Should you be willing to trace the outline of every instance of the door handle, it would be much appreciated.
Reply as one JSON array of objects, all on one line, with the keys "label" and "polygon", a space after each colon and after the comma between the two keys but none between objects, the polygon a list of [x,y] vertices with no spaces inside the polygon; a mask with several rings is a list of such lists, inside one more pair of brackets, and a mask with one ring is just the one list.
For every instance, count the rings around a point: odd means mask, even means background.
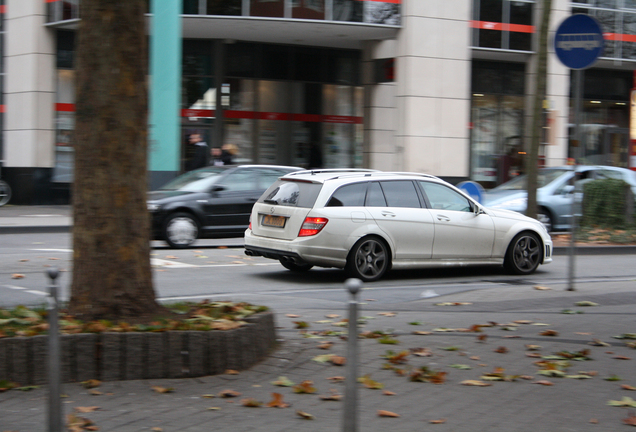
[{"label": "door handle", "polygon": [[382,211],[381,214],[386,217],[395,217],[396,215],[394,213],[386,211]]},{"label": "door handle", "polygon": [[246,201],[251,202],[255,202],[259,199],[257,198],[246,198]]},{"label": "door handle", "polygon": [[450,220],[450,218],[446,216],[442,215],[437,215],[437,219],[440,221],[449,222]]}]

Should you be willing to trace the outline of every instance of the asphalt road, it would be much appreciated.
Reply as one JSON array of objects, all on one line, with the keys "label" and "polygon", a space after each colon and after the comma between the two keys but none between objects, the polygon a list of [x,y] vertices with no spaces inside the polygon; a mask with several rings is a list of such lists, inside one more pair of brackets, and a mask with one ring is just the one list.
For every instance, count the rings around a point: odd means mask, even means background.
[{"label": "asphalt road", "polygon": [[[232,247],[226,248],[211,247],[212,242],[202,241],[197,248],[182,250],[167,249],[161,242],[153,242],[152,258],[154,283],[158,298],[162,301],[200,300],[206,298],[221,300],[246,301],[268,306],[301,309],[341,309],[348,298],[343,287],[346,276],[341,270],[316,268],[300,275],[286,270],[276,261],[244,255],[240,239],[232,239],[227,242]],[[548,285],[554,289],[566,289],[569,283],[568,277],[570,261],[568,256],[556,256],[553,263],[542,267],[533,275],[524,277],[508,275],[499,266],[401,271],[393,271],[380,281],[365,284],[364,298],[374,301],[378,307],[389,304],[407,307],[409,303],[435,296],[509,285],[513,286],[521,284]],[[13,306],[21,304],[32,306],[43,304],[46,300],[48,280],[45,274],[48,267],[55,266],[63,271],[59,280],[62,300],[67,300],[72,268],[71,236],[67,234],[4,234],[0,243],[0,306]],[[575,257],[575,283],[603,281],[636,281],[636,270],[633,255],[584,255]]]}]

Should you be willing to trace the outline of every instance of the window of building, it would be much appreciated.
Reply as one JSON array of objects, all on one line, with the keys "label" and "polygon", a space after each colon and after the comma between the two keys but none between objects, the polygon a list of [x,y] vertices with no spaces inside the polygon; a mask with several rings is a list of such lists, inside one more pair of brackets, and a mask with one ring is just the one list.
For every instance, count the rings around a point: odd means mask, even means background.
[{"label": "window of building", "polygon": [[473,46],[477,47],[510,50],[531,51],[532,35],[535,30],[532,24],[534,0],[475,0],[473,4]]},{"label": "window of building", "polygon": [[325,20],[325,0],[291,0],[292,8],[292,18],[303,19],[308,19]]},{"label": "window of building", "polygon": [[276,17],[281,18],[285,16],[285,0],[250,0],[250,16],[272,17]]}]

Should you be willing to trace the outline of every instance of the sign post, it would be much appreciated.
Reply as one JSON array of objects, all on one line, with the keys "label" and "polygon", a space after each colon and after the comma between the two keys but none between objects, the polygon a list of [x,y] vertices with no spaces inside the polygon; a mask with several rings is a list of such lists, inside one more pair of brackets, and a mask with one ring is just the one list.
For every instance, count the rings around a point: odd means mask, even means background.
[{"label": "sign post", "polygon": [[575,189],[578,176],[576,170],[582,146],[581,119],[581,103],[583,91],[583,70],[592,66],[602,54],[604,46],[603,32],[599,23],[594,18],[584,14],[575,14],[565,19],[559,26],[554,37],[554,45],[555,53],[563,65],[574,70],[574,92],[575,126],[573,154],[575,174],[572,178],[571,226],[569,278],[568,291],[574,291],[575,245],[575,236],[577,223],[576,218],[577,209],[576,200],[577,193]]}]

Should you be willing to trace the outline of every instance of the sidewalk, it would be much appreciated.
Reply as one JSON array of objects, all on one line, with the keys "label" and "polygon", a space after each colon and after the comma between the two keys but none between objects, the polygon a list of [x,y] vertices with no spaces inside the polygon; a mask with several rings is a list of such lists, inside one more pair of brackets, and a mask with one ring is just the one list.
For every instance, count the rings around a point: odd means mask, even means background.
[{"label": "sidewalk", "polygon": [[[636,387],[636,350],[613,336],[636,332],[634,281],[606,283],[579,283],[575,292],[565,291],[565,286],[553,286],[541,291],[532,286],[509,285],[390,306],[373,305],[373,292],[361,292],[361,315],[365,324],[359,331],[380,331],[392,334],[398,345],[380,344],[377,339],[359,339],[360,353],[358,374],[383,385],[383,389],[370,389],[359,383],[359,430],[400,432],[424,430],[463,432],[620,431],[631,409],[607,405],[609,400],[636,399],[636,392],[623,389],[621,385]],[[344,385],[333,378],[346,375],[344,367],[314,360],[316,356],[328,354],[346,355],[346,342],[339,335],[317,336],[346,329],[333,324],[346,317],[343,303],[335,309],[276,310],[280,348],[261,364],[235,375],[228,374],[189,379],[105,382],[92,393],[79,384],[63,384],[63,410],[90,419],[102,432],[171,431],[307,431],[342,431],[343,401],[320,400],[320,395],[344,394]],[[0,393],[0,431],[40,432],[46,430],[47,388],[22,392],[16,390]],[[558,352],[586,353],[590,361],[569,361],[566,373],[578,378],[551,377],[538,374],[541,368],[533,363]],[[409,381],[408,374],[423,366],[447,374],[443,384]],[[297,384],[310,379],[317,390],[314,394],[296,394],[292,388],[272,385],[282,375]],[[265,403],[271,402],[273,392],[280,393],[290,408],[245,407],[241,401],[248,398]],[[511,376],[524,376],[513,381],[487,381],[483,375],[495,372]],[[411,351],[403,363],[390,364],[385,357],[391,352]],[[309,323],[308,338],[295,328],[297,320]],[[218,394],[227,389],[242,393],[237,398],[221,398]],[[464,380],[476,380],[492,385],[484,387],[461,385]],[[398,418],[378,417],[379,409],[399,414]],[[464,331],[474,325],[491,325],[478,333]],[[575,306],[578,301],[593,301],[599,306]],[[299,417],[297,410],[313,415],[314,421]],[[174,389],[169,393],[157,393],[152,386]],[[328,350],[317,347],[324,342],[334,343]],[[559,333],[553,336],[540,335],[548,329]],[[538,345],[537,351],[530,351],[526,345]],[[608,346],[592,346],[598,340]],[[88,413],[76,413],[80,406]],[[564,367],[564,361],[552,367]],[[564,310],[581,313],[564,314]],[[414,331],[431,333],[418,335]]]}]

